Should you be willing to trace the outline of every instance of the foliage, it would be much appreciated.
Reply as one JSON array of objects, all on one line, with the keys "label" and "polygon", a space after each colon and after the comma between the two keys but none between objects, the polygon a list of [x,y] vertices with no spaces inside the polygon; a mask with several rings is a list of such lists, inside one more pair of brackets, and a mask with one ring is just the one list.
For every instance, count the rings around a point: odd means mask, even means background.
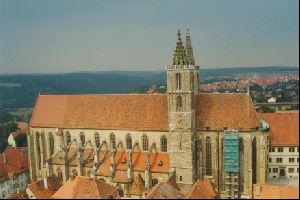
[{"label": "foliage", "polygon": [[271,113],[275,112],[275,109],[265,106],[263,106],[258,109],[260,110],[264,113]]},{"label": "foliage", "polygon": [[27,137],[25,133],[23,134],[19,134],[19,135],[15,137],[16,146],[19,147],[27,147]]},{"label": "foliage", "polygon": [[18,124],[14,122],[9,122],[7,123],[1,123],[0,126],[0,152],[2,152],[6,149],[8,145],[7,141],[10,133],[17,130],[18,128]]},{"label": "foliage", "polygon": [[14,119],[14,117],[7,111],[0,111],[0,123],[4,123],[7,122],[15,120]]}]

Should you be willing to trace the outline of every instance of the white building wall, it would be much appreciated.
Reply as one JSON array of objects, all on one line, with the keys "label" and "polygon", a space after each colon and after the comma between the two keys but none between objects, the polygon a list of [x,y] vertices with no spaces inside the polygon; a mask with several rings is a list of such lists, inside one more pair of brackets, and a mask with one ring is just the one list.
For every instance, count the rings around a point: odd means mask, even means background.
[{"label": "white building wall", "polygon": [[[14,180],[15,181],[17,182],[17,188],[19,188],[19,191],[25,190],[28,184],[29,177],[29,173],[27,171],[19,174],[18,174]],[[6,198],[10,197],[11,181],[8,179],[5,180],[0,182],[0,199],[6,199]]]},{"label": "white building wall", "polygon": [[[295,178],[299,178],[299,147],[295,146],[291,147],[270,147],[269,150],[269,158],[268,175],[268,179],[274,179],[283,178],[283,177],[291,179]],[[285,176],[280,176],[280,170],[284,170],[285,172]],[[278,148],[282,148],[284,152],[278,152]],[[289,148],[294,148],[294,152],[290,152]],[[281,159],[279,158],[283,159],[281,163],[277,161],[277,159]],[[271,148],[273,148],[274,152],[273,153]],[[294,160],[294,162],[291,161]]]}]

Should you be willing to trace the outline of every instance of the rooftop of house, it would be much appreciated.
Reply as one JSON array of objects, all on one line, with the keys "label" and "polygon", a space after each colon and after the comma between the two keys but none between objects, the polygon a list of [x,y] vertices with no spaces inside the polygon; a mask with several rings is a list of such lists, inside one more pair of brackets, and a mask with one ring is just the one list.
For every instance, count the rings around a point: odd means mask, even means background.
[{"label": "rooftop of house", "polygon": [[276,113],[257,113],[258,119],[263,119],[268,123],[270,127],[269,132],[270,142],[270,146],[299,146],[299,112],[280,112]]},{"label": "rooftop of house", "polygon": [[119,198],[119,194],[117,188],[104,182],[100,180],[94,180],[96,179],[90,177],[76,176],[74,179],[70,179],[61,186],[61,188],[50,198],[57,199],[96,199]]},{"label": "rooftop of house", "polygon": [[[169,131],[168,118],[167,94],[87,94],[85,95],[40,95],[37,100],[30,123],[30,127],[79,128],[88,128],[110,130],[116,129],[121,130]],[[248,131],[259,127],[255,109],[250,97],[244,93],[220,93],[218,94],[208,93],[195,94],[196,126],[201,130],[224,130],[224,128],[233,129],[238,129],[242,131]],[[230,117],[227,116],[230,112]]]},{"label": "rooftop of house", "polygon": [[267,184],[259,185],[254,184],[253,187],[253,199],[299,199],[299,188],[298,186],[294,186],[274,185],[269,185]]},{"label": "rooftop of house", "polygon": [[9,178],[9,174],[17,174],[22,173],[28,170],[28,161],[27,157],[20,149],[13,147],[8,146],[6,149],[3,153],[0,153],[0,181],[5,180]]},{"label": "rooftop of house", "polygon": [[33,182],[27,186],[35,197],[38,199],[49,199],[61,186],[61,185],[59,181],[55,175],[50,176],[52,177],[47,177],[47,181],[45,186],[45,180],[43,179]]},{"label": "rooftop of house", "polygon": [[202,180],[200,179],[199,179],[194,183],[190,191],[188,192],[187,197],[190,199],[215,199],[217,196],[216,191],[215,191],[213,186],[209,179],[206,178]]}]

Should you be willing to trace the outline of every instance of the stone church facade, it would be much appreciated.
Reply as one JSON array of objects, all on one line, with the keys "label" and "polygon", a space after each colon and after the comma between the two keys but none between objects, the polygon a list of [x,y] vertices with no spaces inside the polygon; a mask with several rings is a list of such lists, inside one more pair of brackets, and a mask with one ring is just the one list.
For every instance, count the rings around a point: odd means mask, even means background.
[{"label": "stone church facade", "polygon": [[171,65],[166,66],[167,84],[167,94],[123,94],[59,95],[40,95],[37,100],[30,124],[30,131],[28,135],[30,171],[30,177],[32,181],[54,174],[63,182],[75,175],[92,176],[120,186],[127,194],[135,177],[140,174],[144,181],[146,188],[150,188],[159,181],[175,173],[177,182],[183,190],[193,184],[197,179],[206,177],[210,178],[221,198],[226,192],[226,180],[227,176],[224,171],[223,142],[224,134],[236,133],[240,139],[240,162],[239,189],[241,197],[251,197],[252,191],[252,183],[264,183],[266,174],[267,144],[268,134],[261,130],[251,98],[246,94],[232,94],[198,93],[199,83],[199,66],[195,65],[189,31],[187,32],[185,46],[182,41],[180,32],[178,32],[178,40]]}]

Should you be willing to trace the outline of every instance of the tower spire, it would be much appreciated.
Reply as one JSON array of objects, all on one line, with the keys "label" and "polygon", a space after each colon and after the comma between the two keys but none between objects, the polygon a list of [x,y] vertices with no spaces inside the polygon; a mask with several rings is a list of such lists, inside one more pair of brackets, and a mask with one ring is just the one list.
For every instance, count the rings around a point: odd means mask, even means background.
[{"label": "tower spire", "polygon": [[191,40],[190,33],[189,29],[185,30],[187,31],[186,34],[186,46],[185,48],[186,52],[186,56],[187,64],[190,65],[195,65],[195,63],[193,55],[193,51],[191,43]]},{"label": "tower spire", "polygon": [[178,38],[175,51],[173,55],[174,55],[173,58],[173,65],[186,65],[186,56],[184,47],[182,43],[180,30],[178,30],[178,34],[177,32]]}]

